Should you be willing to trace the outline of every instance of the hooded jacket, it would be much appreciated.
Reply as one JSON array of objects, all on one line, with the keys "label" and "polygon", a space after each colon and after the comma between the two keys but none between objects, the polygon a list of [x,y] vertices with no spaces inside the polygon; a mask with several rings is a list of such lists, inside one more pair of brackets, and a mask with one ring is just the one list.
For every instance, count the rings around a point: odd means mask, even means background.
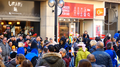
[{"label": "hooded jacket", "polygon": [[39,64],[37,65],[40,66],[46,66],[47,64],[47,67],[65,67],[65,65],[64,61],[59,53],[55,53],[52,52],[48,53],[43,54],[42,59],[41,59]]},{"label": "hooded jacket", "polygon": [[24,47],[19,47],[17,50],[17,54],[23,54],[24,55],[25,54]]},{"label": "hooded jacket", "polygon": [[91,53],[87,51],[87,47],[85,51],[83,51],[83,48],[79,48],[77,54],[75,64],[76,67],[78,66],[78,62],[83,59],[87,59],[87,56]]},{"label": "hooded jacket", "polygon": [[16,63],[15,58],[11,60],[6,67],[16,67],[17,64]]}]

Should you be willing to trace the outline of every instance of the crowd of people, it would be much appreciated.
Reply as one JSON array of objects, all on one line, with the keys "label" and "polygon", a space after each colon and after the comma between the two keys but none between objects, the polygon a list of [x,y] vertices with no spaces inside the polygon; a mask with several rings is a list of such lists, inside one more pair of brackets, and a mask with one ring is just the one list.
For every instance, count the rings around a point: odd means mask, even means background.
[{"label": "crowd of people", "polygon": [[107,34],[105,38],[103,40],[100,36],[98,37],[97,37],[93,40],[90,39],[88,34],[86,30],[83,35],[79,37],[73,37],[71,34],[69,38],[64,37],[64,36],[60,39],[59,43],[56,42],[51,38],[46,37],[44,41],[42,38],[43,37],[38,36],[34,38],[31,38],[28,34],[24,39],[22,35],[21,34],[18,38],[14,36],[9,37],[11,38],[7,38],[2,34],[0,32],[0,67],[41,67],[39,66],[44,67],[118,67],[117,58],[119,61],[120,55],[120,31],[117,31],[119,32],[114,34],[116,35],[112,38],[110,34]]}]

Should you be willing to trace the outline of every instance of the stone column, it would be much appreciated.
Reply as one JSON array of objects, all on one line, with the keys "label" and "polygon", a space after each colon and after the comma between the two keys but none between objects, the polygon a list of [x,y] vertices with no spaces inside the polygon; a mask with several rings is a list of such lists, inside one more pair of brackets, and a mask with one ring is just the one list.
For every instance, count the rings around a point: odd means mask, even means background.
[{"label": "stone column", "polygon": [[120,28],[120,4],[118,4],[118,20],[117,29],[119,32]]},{"label": "stone column", "polygon": [[43,1],[45,2],[41,2],[40,5],[40,15],[41,19],[40,24],[40,34],[43,39],[45,39],[45,37],[52,38],[54,39],[54,11],[52,14],[52,9],[53,9],[55,8],[50,8],[48,5],[48,1]]}]

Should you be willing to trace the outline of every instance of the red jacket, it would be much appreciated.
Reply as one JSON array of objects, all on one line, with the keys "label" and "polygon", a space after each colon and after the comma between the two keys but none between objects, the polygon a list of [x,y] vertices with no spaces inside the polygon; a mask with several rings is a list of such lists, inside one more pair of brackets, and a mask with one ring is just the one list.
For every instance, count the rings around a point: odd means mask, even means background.
[{"label": "red jacket", "polygon": [[71,58],[67,56],[66,56],[62,58],[66,63],[66,67],[69,67],[69,64],[71,60]]},{"label": "red jacket", "polygon": [[25,43],[24,47],[28,47],[28,45],[25,41],[24,45]]}]

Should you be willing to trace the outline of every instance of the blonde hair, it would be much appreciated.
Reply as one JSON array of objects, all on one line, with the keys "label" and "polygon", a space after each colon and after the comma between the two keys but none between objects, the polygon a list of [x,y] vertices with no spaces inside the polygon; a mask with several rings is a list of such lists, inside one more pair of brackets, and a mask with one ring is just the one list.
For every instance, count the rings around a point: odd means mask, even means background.
[{"label": "blonde hair", "polygon": [[96,45],[97,44],[96,40],[91,40],[90,43],[91,47]]},{"label": "blonde hair", "polygon": [[24,43],[22,42],[18,42],[18,47],[23,47],[24,45]]}]

